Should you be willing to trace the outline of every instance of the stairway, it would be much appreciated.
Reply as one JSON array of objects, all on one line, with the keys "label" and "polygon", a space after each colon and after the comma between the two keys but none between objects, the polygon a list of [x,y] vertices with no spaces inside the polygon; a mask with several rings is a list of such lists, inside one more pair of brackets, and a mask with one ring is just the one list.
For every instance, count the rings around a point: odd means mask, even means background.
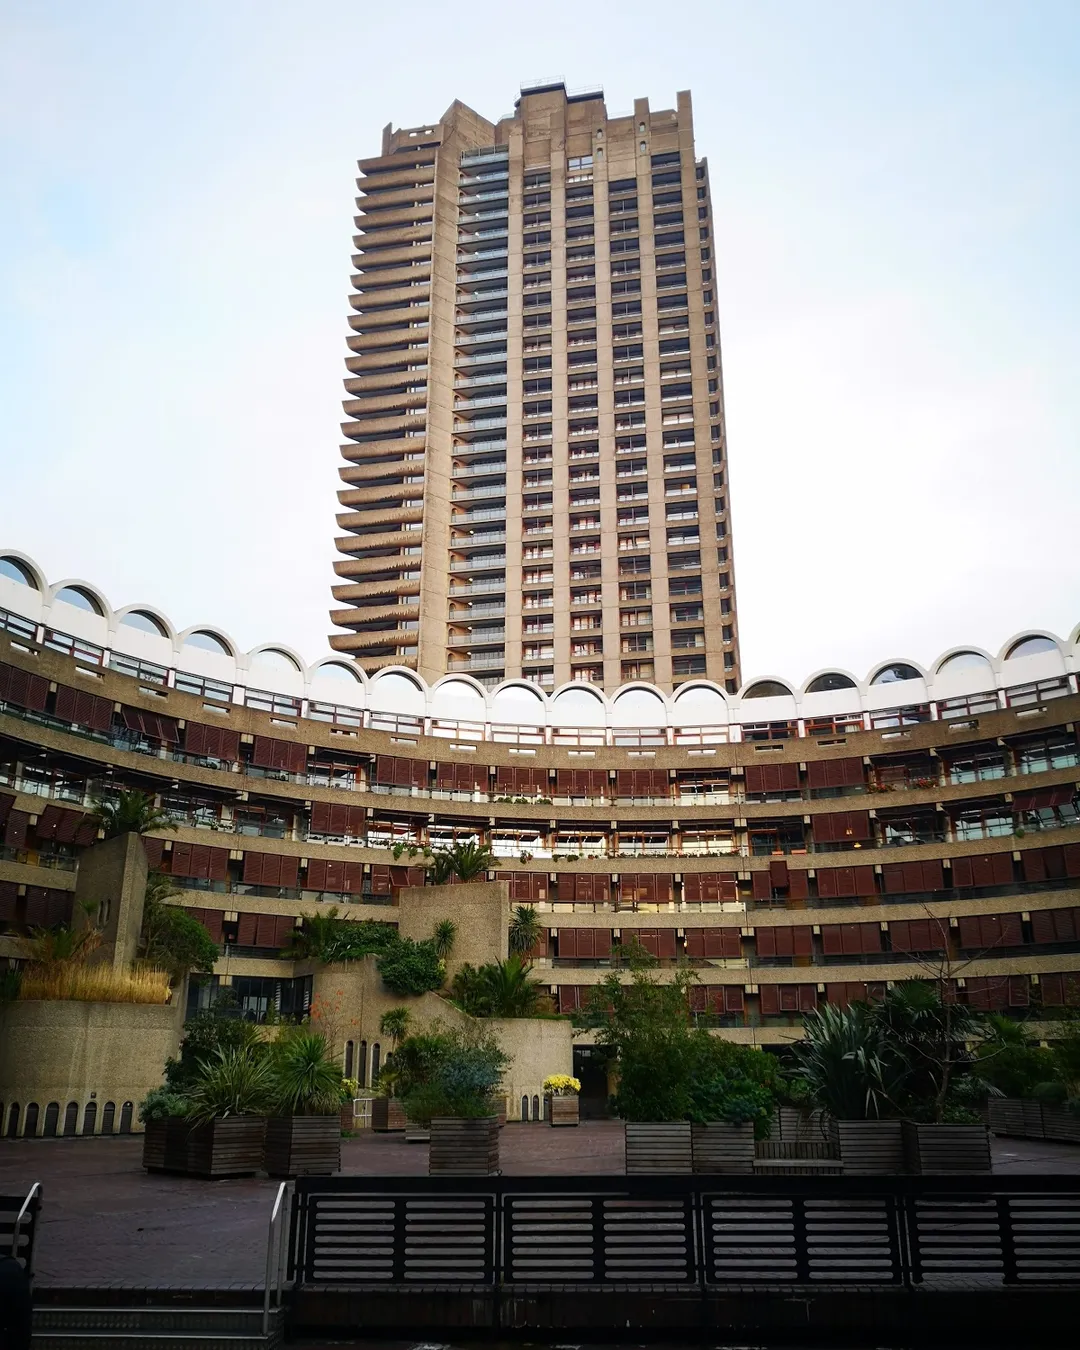
[{"label": "stairway", "polygon": [[75,1304],[39,1304],[34,1311],[32,1350],[105,1350],[106,1346],[124,1350],[152,1350],[167,1346],[174,1350],[262,1350],[282,1344],[284,1320],[281,1308],[271,1310],[268,1334],[264,1335],[262,1308],[219,1306],[169,1306],[167,1301],[154,1306],[79,1306]]}]

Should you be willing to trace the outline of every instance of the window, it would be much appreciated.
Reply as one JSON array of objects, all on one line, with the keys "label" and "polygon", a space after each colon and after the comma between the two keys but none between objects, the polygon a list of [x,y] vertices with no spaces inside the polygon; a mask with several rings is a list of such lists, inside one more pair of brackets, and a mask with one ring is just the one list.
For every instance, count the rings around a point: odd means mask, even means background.
[{"label": "window", "polygon": [[671,619],[672,623],[696,622],[704,621],[704,610],[701,604],[671,605]]},{"label": "window", "polygon": [[622,653],[629,654],[651,652],[653,648],[653,639],[651,634],[634,634],[621,637],[620,649]]},{"label": "window", "polygon": [[669,582],[668,590],[671,597],[699,595],[702,593],[702,582],[700,576],[684,578],[672,578]]},{"label": "window", "polygon": [[1043,736],[1015,744],[1012,748],[1017,771],[1026,774],[1080,766],[1080,757],[1075,736],[1070,732],[1056,731]]},{"label": "window", "polygon": [[704,648],[705,644],[705,635],[703,629],[678,629],[672,633],[672,648],[677,650]]},{"label": "window", "polygon": [[673,676],[678,677],[706,674],[706,659],[704,655],[680,655],[673,657],[672,664]]},{"label": "window", "polygon": [[638,581],[621,585],[619,589],[619,597],[621,601],[651,600],[651,583],[646,581]]}]

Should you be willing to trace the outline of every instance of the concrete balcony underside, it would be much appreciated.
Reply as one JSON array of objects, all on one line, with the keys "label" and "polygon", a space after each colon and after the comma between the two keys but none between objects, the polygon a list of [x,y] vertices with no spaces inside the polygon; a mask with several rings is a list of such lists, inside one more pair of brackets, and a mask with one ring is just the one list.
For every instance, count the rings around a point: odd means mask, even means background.
[{"label": "concrete balcony underside", "polygon": [[371,548],[399,548],[420,545],[422,532],[418,531],[402,531],[356,536],[340,536],[335,539],[335,546],[339,552],[348,554],[361,552]]},{"label": "concrete balcony underside", "polygon": [[399,456],[402,464],[410,464],[417,466],[415,472],[422,472],[423,459],[407,461],[405,455],[421,453],[425,450],[426,442],[424,436],[403,436],[395,439],[344,444],[339,447],[342,458],[351,464],[363,462],[378,458],[385,459],[391,455]]},{"label": "concrete balcony underside", "polygon": [[413,264],[419,262],[429,269],[431,262],[431,247],[430,241],[426,244],[413,244],[400,248],[390,248],[374,251],[368,250],[351,256],[351,265],[359,273],[376,262],[380,267],[386,264],[400,264],[404,268],[411,268]]},{"label": "concrete balcony underside", "polygon": [[430,256],[422,266],[417,266],[411,252],[401,262],[400,266],[388,268],[383,265],[389,259],[381,259],[378,270],[359,270],[349,278],[355,292],[375,294],[378,290],[411,285],[413,281],[430,281],[431,275]]},{"label": "concrete balcony underside", "polygon": [[432,177],[424,181],[407,182],[395,187],[381,187],[373,192],[371,180],[358,180],[358,187],[360,194],[354,200],[357,211],[368,213],[412,204],[416,202],[431,202],[433,197],[434,181]]},{"label": "concrete balcony underside", "polygon": [[[371,657],[357,651],[353,657],[366,672],[370,673],[388,666],[398,666],[413,670],[417,669],[418,661],[416,653]],[[340,641],[348,642],[350,635],[330,635],[328,642],[333,651],[350,652],[349,647],[339,645]]]},{"label": "concrete balcony underside", "polygon": [[[405,646],[414,647],[418,646],[418,634],[414,631],[400,631],[392,629],[376,634],[362,634],[356,633],[335,635],[330,638],[331,647],[337,651],[344,651],[360,655],[369,649],[389,645],[401,647]],[[381,660],[386,664],[395,664],[395,657],[391,654],[375,658]]]},{"label": "concrete balcony underside", "polygon": [[381,507],[371,509],[337,514],[335,518],[340,528],[347,529],[367,528],[376,523],[388,526],[422,522],[423,517],[423,507],[396,508],[388,510]]},{"label": "concrete balcony underside", "polygon": [[341,505],[357,507],[369,504],[377,504],[383,501],[397,501],[422,496],[424,484],[397,485],[384,484],[377,486],[354,488],[338,492],[338,499]]},{"label": "concrete balcony underside", "polygon": [[380,597],[388,597],[387,603],[390,603],[389,597],[409,596],[419,596],[421,585],[419,580],[386,579],[374,581],[332,586],[331,592],[334,599],[343,603]]},{"label": "concrete balcony underside", "polygon": [[377,340],[356,334],[346,335],[346,346],[356,355],[346,358],[346,368],[355,373],[361,371],[388,371],[394,375],[401,373],[392,368],[402,365],[427,363],[426,330],[416,330],[416,337],[411,336],[409,330],[404,330],[401,336],[390,334],[384,342],[381,334]]},{"label": "concrete balcony underside", "polygon": [[[415,413],[426,408],[427,392],[426,388],[422,391],[410,393],[366,394],[343,402],[343,410],[352,416],[379,414],[386,416],[399,415],[402,408],[406,408],[406,415],[410,412]],[[354,393],[350,386],[354,381],[345,381],[345,387],[348,393]]]},{"label": "concrete balcony underside", "polygon": [[423,223],[431,224],[433,206],[430,198],[420,206],[407,204],[394,208],[369,212],[358,212],[354,217],[354,224],[357,230],[365,234]]},{"label": "concrete balcony underside", "polygon": [[[358,577],[373,573],[416,570],[420,561],[416,556],[404,557],[393,555],[384,557],[361,557],[335,561],[333,565],[336,575],[343,577]],[[396,580],[376,583],[390,586],[396,591],[401,583]]]},{"label": "concrete balcony underside", "polygon": [[411,175],[418,179],[424,175],[434,176],[436,152],[435,148],[427,148],[422,151],[412,146],[409,152],[400,152],[363,158],[356,163],[362,177],[356,180],[361,189],[368,180],[375,184],[391,184],[405,175]]},{"label": "concrete balcony underside", "polygon": [[[428,322],[429,314],[429,304],[426,297],[421,304],[413,305],[405,304],[383,312],[361,315],[356,314],[348,316],[348,326],[362,336],[376,335],[381,339],[383,330],[402,323]],[[400,330],[408,333],[408,328]]]},{"label": "concrete balcony underside", "polygon": [[413,286],[413,277],[400,284],[381,286],[371,286],[351,292],[348,297],[350,306],[355,310],[362,313],[375,308],[392,304],[406,306],[414,299],[426,299],[428,295],[428,284]]},{"label": "concrete balcony underside", "polygon": [[433,225],[429,222],[417,225],[402,225],[380,230],[370,230],[353,236],[353,245],[357,251],[365,253],[374,253],[401,247],[414,241],[431,242]]},{"label": "concrete balcony underside", "polygon": [[419,616],[418,605],[395,605],[360,607],[352,607],[332,610],[330,614],[332,623],[341,628],[353,628],[363,624],[385,619],[402,620],[416,620]]},{"label": "concrete balcony underside", "polygon": [[425,431],[426,418],[422,415],[391,418],[374,418],[361,421],[351,421],[341,424],[341,433],[347,437],[369,436],[381,432],[403,432],[407,430]]},{"label": "concrete balcony underside", "polygon": [[377,480],[399,480],[404,477],[420,478],[420,482],[413,485],[418,491],[417,495],[423,492],[424,467],[422,463],[401,461],[396,463],[390,462],[364,463],[339,467],[338,474],[343,483],[360,487],[374,486]]},{"label": "concrete balcony underside", "polygon": [[382,364],[374,369],[362,363],[365,357],[349,357],[345,363],[353,377],[345,382],[346,391],[360,394],[393,386],[423,383],[427,380],[427,362],[412,361],[413,366],[423,365],[423,369],[409,369],[410,362],[406,359],[407,353],[382,353]]}]

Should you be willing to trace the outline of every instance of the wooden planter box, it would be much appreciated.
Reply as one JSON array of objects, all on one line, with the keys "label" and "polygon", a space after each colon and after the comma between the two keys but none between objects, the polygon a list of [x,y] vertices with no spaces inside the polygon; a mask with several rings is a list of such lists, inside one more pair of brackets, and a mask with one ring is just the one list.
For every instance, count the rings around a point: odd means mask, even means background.
[{"label": "wooden planter box", "polygon": [[430,1128],[419,1123],[406,1119],[404,1138],[406,1143],[428,1143],[430,1139]]},{"label": "wooden planter box", "polygon": [[160,1172],[182,1168],[186,1138],[190,1127],[184,1118],[167,1118],[148,1122],[144,1128],[142,1164],[147,1171]]},{"label": "wooden planter box", "polygon": [[900,1120],[841,1120],[833,1123],[844,1175],[902,1175],[906,1169],[903,1124]]},{"label": "wooden planter box", "polygon": [[649,1123],[625,1122],[625,1174],[671,1173],[690,1174],[693,1170],[693,1158],[691,1128],[689,1121],[677,1122]]},{"label": "wooden planter box", "polygon": [[927,1124],[903,1121],[904,1146],[907,1169],[916,1175],[944,1175],[956,1173],[991,1173],[991,1162],[988,1130],[985,1125]]},{"label": "wooden planter box", "polygon": [[1054,1141],[1080,1143],[1080,1116],[1060,1106],[1041,1106],[1045,1139]]},{"label": "wooden planter box", "polygon": [[[990,1130],[997,1135],[1016,1137],[1033,1137],[1028,1133],[1033,1123],[1030,1112],[1025,1112],[1025,1102],[1021,1099],[991,1098],[988,1103],[988,1117]],[[1041,1139],[1043,1128],[1040,1110],[1040,1118],[1038,1124],[1038,1133],[1033,1136]]]},{"label": "wooden planter box", "polygon": [[371,1100],[371,1130],[379,1132],[393,1132],[404,1131],[406,1127],[405,1111],[401,1103],[396,1098],[376,1097]]},{"label": "wooden planter box", "polygon": [[770,1140],[788,1143],[815,1144],[827,1141],[830,1137],[829,1122],[825,1112],[819,1109],[808,1111],[802,1111],[789,1107],[780,1107],[774,1112],[769,1135]]},{"label": "wooden planter box", "polygon": [[705,1124],[693,1124],[691,1128],[692,1154],[692,1165],[694,1173],[725,1174],[750,1174],[754,1171],[755,1148],[754,1128],[752,1123],[709,1122]]},{"label": "wooden planter box", "polygon": [[478,1118],[433,1118],[430,1128],[429,1175],[487,1176],[499,1174],[499,1129],[497,1116]]},{"label": "wooden planter box", "polygon": [[755,1143],[754,1174],[775,1176],[840,1175],[843,1170],[838,1145],[823,1139],[815,1141],[777,1140],[769,1139]]},{"label": "wooden planter box", "polygon": [[329,1176],[339,1172],[341,1167],[341,1114],[271,1118],[267,1121],[264,1144],[264,1168],[271,1177],[293,1177],[307,1175]]},{"label": "wooden planter box", "polygon": [[491,1112],[497,1119],[500,1129],[507,1124],[508,1100],[504,1095],[499,1097],[492,1097],[489,1102],[489,1107]]},{"label": "wooden planter box", "polygon": [[545,1112],[550,1126],[577,1126],[580,1121],[580,1106],[577,1094],[565,1096],[545,1095]]}]

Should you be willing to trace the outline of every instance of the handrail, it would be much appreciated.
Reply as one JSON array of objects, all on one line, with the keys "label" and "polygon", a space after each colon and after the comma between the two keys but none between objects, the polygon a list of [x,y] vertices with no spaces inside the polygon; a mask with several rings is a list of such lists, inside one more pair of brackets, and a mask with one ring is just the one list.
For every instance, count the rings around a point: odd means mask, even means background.
[{"label": "handrail", "polygon": [[[43,1191],[41,1182],[35,1182],[31,1187],[20,1209],[13,1226],[11,1251],[12,1258],[17,1259],[19,1241],[24,1220],[32,1209],[35,1217],[40,1210]],[[30,1232],[25,1264],[25,1272],[28,1279],[33,1277],[33,1255],[36,1226],[36,1221]]]},{"label": "handrail", "polygon": [[291,1193],[291,1183],[283,1181],[279,1184],[268,1226],[262,1333],[264,1337],[269,1335],[269,1328],[272,1288],[274,1293],[274,1306],[279,1308],[281,1301],[282,1271],[286,1234],[286,1227],[281,1221],[283,1202]]}]

